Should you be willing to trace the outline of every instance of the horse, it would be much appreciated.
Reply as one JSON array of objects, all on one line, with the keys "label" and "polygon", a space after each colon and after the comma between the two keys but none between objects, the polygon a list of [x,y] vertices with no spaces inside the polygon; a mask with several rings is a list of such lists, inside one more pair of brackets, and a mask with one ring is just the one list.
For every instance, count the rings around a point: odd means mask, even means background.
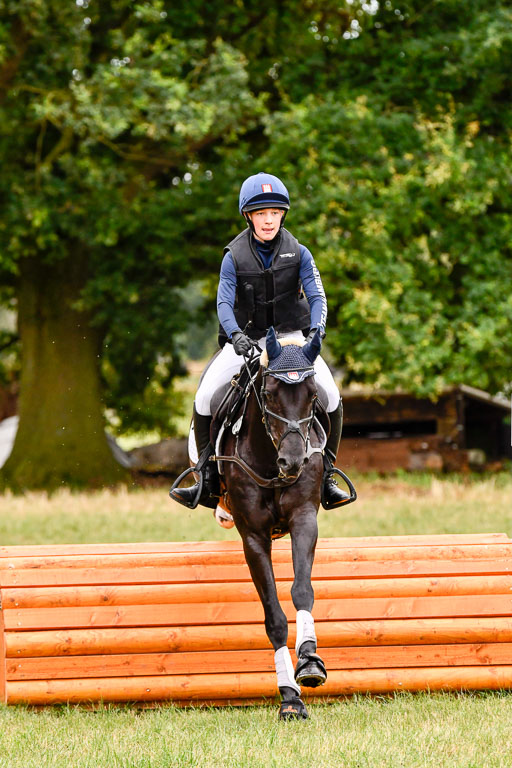
[{"label": "horse", "polygon": [[[274,649],[277,684],[281,698],[279,719],[307,719],[308,713],[301,695],[301,686],[316,687],[325,683],[327,676],[325,664],[318,653],[313,615],[314,593],[311,576],[318,534],[317,515],[320,502],[323,471],[322,452],[327,438],[328,422],[314,374],[314,362],[320,351],[320,331],[305,345],[298,344],[296,339],[278,341],[273,327],[268,332],[259,367],[251,376],[241,416],[223,438],[223,454],[212,457],[221,466],[227,502],[243,544],[246,561],[264,610],[266,633]],[[272,539],[290,533],[294,574],[291,596],[297,615],[297,636],[295,648],[298,661],[294,670],[288,646],[288,622],[278,600],[271,557]],[[347,481],[351,492],[350,501],[355,499],[355,490],[345,474],[335,469]],[[249,370],[247,358],[244,365]]]}]

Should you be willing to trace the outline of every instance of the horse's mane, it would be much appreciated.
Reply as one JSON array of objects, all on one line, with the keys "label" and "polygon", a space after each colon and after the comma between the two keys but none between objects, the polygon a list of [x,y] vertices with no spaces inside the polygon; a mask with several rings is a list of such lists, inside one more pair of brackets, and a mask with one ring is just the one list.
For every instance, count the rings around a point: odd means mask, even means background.
[{"label": "horse's mane", "polygon": [[[279,339],[279,343],[282,347],[292,345],[299,347],[303,347],[307,340],[293,337],[291,338],[284,337]],[[266,349],[264,349],[261,354],[260,359],[260,363],[264,368],[268,367],[269,360],[268,359],[268,354]]]}]

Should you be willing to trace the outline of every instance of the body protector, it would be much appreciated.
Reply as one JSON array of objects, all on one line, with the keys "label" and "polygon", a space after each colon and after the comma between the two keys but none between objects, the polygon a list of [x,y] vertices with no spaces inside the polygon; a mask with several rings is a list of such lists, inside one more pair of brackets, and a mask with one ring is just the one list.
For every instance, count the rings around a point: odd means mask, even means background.
[{"label": "body protector", "polygon": [[[310,325],[310,311],[309,304],[301,289],[299,276],[300,264],[300,246],[295,237],[283,227],[276,239],[270,268],[265,269],[257,252],[249,229],[245,230],[226,246],[224,253],[231,251],[237,277],[237,287],[234,312],[239,327],[252,339],[258,339],[266,335],[267,330],[273,326],[279,334],[299,330],[309,331]],[[219,342],[222,347],[226,341],[226,335],[221,325],[219,332]]]}]

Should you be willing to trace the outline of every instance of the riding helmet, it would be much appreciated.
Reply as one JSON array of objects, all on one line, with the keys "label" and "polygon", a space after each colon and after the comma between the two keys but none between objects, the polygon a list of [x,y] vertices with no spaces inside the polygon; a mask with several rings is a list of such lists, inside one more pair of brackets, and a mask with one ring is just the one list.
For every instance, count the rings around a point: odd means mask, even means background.
[{"label": "riding helmet", "polygon": [[271,174],[261,172],[247,178],[243,183],[240,190],[239,203],[239,209],[241,214],[252,211],[271,207],[284,210],[290,209],[290,202],[288,190],[279,178]]}]

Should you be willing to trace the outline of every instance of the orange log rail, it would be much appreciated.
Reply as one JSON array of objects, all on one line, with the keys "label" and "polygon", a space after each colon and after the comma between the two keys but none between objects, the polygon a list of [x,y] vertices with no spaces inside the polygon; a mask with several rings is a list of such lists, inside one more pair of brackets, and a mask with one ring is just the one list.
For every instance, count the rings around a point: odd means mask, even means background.
[{"label": "orange log rail", "polygon": [[[263,614],[239,542],[173,542],[140,544],[0,547],[0,700],[8,704],[45,705],[66,702],[156,702],[236,704],[272,698],[277,692],[272,650],[263,627]],[[303,692],[308,696],[335,697],[359,692],[386,693],[398,690],[502,689],[512,687],[512,541],[504,534],[455,535],[319,539],[313,575],[316,626],[320,652],[329,671],[325,687]],[[279,598],[290,621],[290,648],[295,642],[295,612],[289,595],[293,577],[289,540],[278,540],[272,547]]]}]

